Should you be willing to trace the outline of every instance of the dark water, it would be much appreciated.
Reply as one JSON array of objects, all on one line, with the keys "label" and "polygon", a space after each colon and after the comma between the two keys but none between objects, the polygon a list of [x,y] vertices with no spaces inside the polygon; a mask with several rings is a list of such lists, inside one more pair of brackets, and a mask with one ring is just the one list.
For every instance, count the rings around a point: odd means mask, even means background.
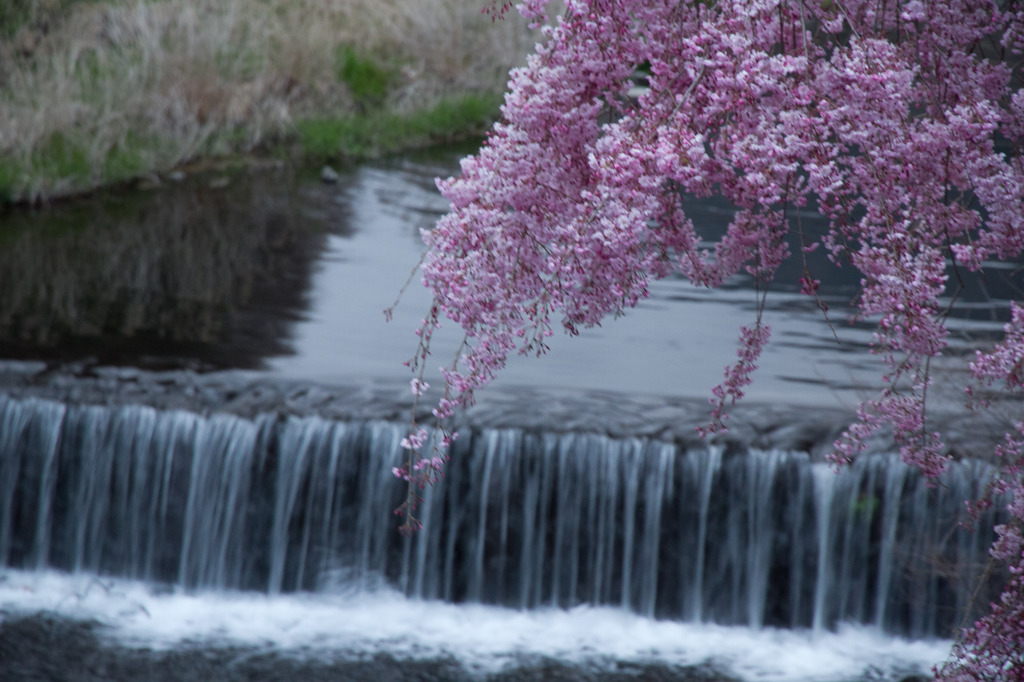
[{"label": "dark water", "polygon": [[495,682],[544,682],[552,680],[582,682],[726,682],[729,678],[709,666],[695,665],[672,666],[623,662],[610,669],[569,664],[555,659],[532,659],[525,657],[512,669],[483,676],[452,658],[420,659],[397,658],[384,652],[365,657],[337,654],[330,656],[298,656],[238,645],[219,648],[188,644],[171,651],[158,651],[113,645],[105,640],[103,627],[93,622],[74,622],[47,616],[38,616],[0,621],[0,677],[5,680],[59,680],[69,682],[109,682],[116,680],[158,682],[188,680],[217,680],[221,682],[250,682],[255,679],[270,682],[366,682],[380,680],[400,680],[414,682],[470,682],[485,679]]},{"label": "dark water", "polygon": [[46,208],[9,213],[0,220],[0,277],[0,354],[9,358],[37,358],[52,362],[87,360],[95,363],[152,367],[182,366],[202,369],[261,366],[266,357],[291,352],[287,340],[290,327],[301,318],[314,262],[325,247],[328,229],[345,233],[344,208],[311,194],[294,173],[270,170],[238,177],[228,186],[215,189],[217,177],[211,176],[146,192],[100,194]]},{"label": "dark water", "polygon": [[[6,679],[595,679],[894,680],[940,661],[986,560],[987,534],[962,531],[962,499],[978,494],[988,474],[985,465],[966,459],[937,487],[928,487],[877,443],[870,455],[836,477],[820,461],[853,403],[876,387],[878,364],[865,355],[870,327],[847,320],[857,276],[812,260],[832,323],[798,292],[800,271],[784,271],[767,313],[776,335],[732,435],[711,446],[694,439],[708,391],[734,356],[735,330],[752,319],[755,297],[742,277],[713,293],[677,280],[660,281],[637,311],[572,340],[557,339],[549,358],[516,361],[469,415],[446,481],[427,491],[421,510],[427,529],[410,541],[397,536],[392,511],[403,493],[391,475],[410,406],[401,363],[415,348],[411,332],[428,301],[414,282],[388,326],[382,316],[420,256],[419,234],[445,209],[432,177],[452,173],[457,150],[347,169],[337,186],[285,168],[222,178],[205,175],[148,192],[103,195],[46,210],[5,214],[0,225],[0,355],[15,361],[0,362],[0,566],[0,678]],[[993,268],[958,296],[969,304],[953,322],[956,352],[968,350],[1001,328],[1018,275]],[[692,209],[709,238],[722,229],[729,208],[706,202]],[[982,452],[979,424],[961,416],[957,452]],[[957,391],[958,374],[938,368],[939,385]],[[457,337],[449,329],[437,338],[438,358]],[[799,218],[806,234],[822,227],[808,214]]]},{"label": "dark water", "polygon": [[[46,209],[7,213],[0,220],[0,357],[158,368],[263,370],[281,378],[333,383],[405,380],[401,364],[415,349],[413,330],[428,305],[427,294],[414,279],[389,326],[381,311],[392,304],[421,254],[420,228],[429,228],[447,206],[432,185],[434,177],[455,172],[459,149],[348,169],[337,185],[322,185],[315,175],[282,168],[228,176],[207,175],[146,192],[104,194]],[[498,387],[549,387],[704,399],[734,356],[737,329],[752,320],[756,297],[747,279],[739,277],[721,290],[707,292],[678,279],[654,283],[651,297],[623,319],[612,320],[573,339],[555,337],[551,354],[541,360],[514,358]],[[830,308],[828,321],[809,298],[799,295],[800,259],[783,269],[769,299],[766,320],[776,330],[749,395],[754,401],[847,408],[879,386],[879,365],[864,352],[870,341],[870,326],[848,320],[859,277],[853,269],[830,267],[819,251],[809,255],[808,268],[822,280],[822,299]],[[966,350],[1000,330],[1011,299],[1021,297],[1019,272],[993,267],[958,294],[958,309],[952,320],[954,348]],[[730,214],[729,207],[703,201],[689,210],[709,239],[721,232]],[[822,231],[822,222],[810,213],[793,217],[807,236]],[[457,333],[451,328],[436,343],[438,361],[456,346]]]}]

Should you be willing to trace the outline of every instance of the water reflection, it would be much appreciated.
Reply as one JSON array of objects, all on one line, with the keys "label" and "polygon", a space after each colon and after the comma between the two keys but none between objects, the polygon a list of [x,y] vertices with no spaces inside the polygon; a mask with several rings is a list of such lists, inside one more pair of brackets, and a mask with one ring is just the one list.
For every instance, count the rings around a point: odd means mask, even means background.
[{"label": "water reflection", "polygon": [[[824,248],[815,248],[808,252],[803,247],[820,240],[828,231],[828,222],[811,207],[787,212],[790,227],[787,242],[791,256],[781,264],[771,285],[771,292],[784,295],[767,298],[767,308],[779,310],[816,310],[818,306],[814,299],[803,295],[791,297],[787,294],[799,294],[801,290],[800,280],[805,274],[820,281],[819,301],[842,315],[834,316],[839,324],[846,324],[846,315],[852,312],[860,290],[861,274],[845,259],[840,259],[838,268]],[[1021,263],[988,263],[981,272],[973,273],[949,261],[949,279],[945,300],[946,304],[955,303],[949,312],[954,338],[965,339],[980,328],[995,331],[1009,319],[1009,301],[1024,299],[1024,281]],[[728,222],[737,210],[723,198],[713,197],[690,201],[684,207],[709,249],[724,235]],[[725,284],[725,289],[753,291],[754,283],[752,276],[740,274]],[[750,295],[751,307],[755,298]],[[869,323],[865,328],[874,329]]]},{"label": "water reflection", "polygon": [[205,176],[143,192],[113,192],[44,209],[10,212],[0,224],[0,356],[75,360],[89,355],[106,364],[183,364],[204,367],[259,367],[266,356],[291,353],[288,326],[302,316],[313,263],[325,245],[328,233],[343,234],[349,229],[344,206],[292,172],[282,170],[224,177]]},{"label": "water reflection", "polygon": [[[415,349],[413,331],[429,304],[429,294],[414,280],[389,326],[383,316],[423,252],[419,231],[430,228],[448,206],[434,186],[434,177],[456,173],[458,159],[470,149],[450,148],[419,153],[349,169],[337,185],[322,185],[316,173],[282,169],[235,175],[225,188],[217,177],[206,176],[144,192],[118,192],[44,210],[8,213],[0,227],[0,357],[82,360],[147,367],[266,369],[271,377],[338,384],[407,380],[401,364]],[[704,398],[721,379],[723,366],[735,360],[737,329],[752,322],[758,298],[749,277],[739,276],[717,291],[701,289],[678,277],[653,283],[648,297],[623,320],[610,320],[570,341],[556,334],[550,355],[541,359],[513,357],[496,385]],[[802,258],[797,239],[790,245],[795,257],[782,268],[767,300],[766,320],[775,330],[749,395],[755,400],[817,406],[850,406],[880,388],[881,362],[868,354],[873,321],[850,322],[860,277],[853,267],[834,268],[821,249]],[[1000,333],[1011,299],[1021,299],[1019,267],[992,268],[968,281],[951,322],[955,352],[966,351]],[[686,207],[706,240],[718,239],[733,211],[725,202],[701,200]],[[435,336],[436,366],[449,363],[461,337],[451,324]],[[810,275],[822,280],[820,298],[829,308],[829,322],[799,287],[805,264]],[[791,217],[810,240],[828,227],[815,213],[806,210]]]}]

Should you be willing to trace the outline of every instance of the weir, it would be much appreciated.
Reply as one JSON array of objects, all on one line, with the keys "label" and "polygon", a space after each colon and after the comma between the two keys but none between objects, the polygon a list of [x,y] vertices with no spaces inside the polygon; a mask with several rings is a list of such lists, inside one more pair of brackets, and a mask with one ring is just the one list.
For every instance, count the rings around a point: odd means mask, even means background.
[{"label": "weir", "polygon": [[[938,485],[930,486],[895,456],[867,455],[837,474],[802,452],[680,445],[657,440],[508,429],[473,429],[456,441],[446,479],[426,490],[418,513],[426,527],[411,539],[399,536],[394,512],[405,492],[390,471],[399,462],[406,425],[380,421],[341,421],[267,413],[254,419],[132,406],[104,407],[0,396],[0,566],[94,573],[207,590],[310,591],[369,591],[386,584],[422,599],[499,604],[523,609],[584,604],[615,605],[654,618],[739,625],[829,629],[842,622],[865,623],[911,637],[948,636],[958,625],[987,559],[991,535],[959,527],[968,520],[962,501],[980,495],[990,474],[986,464],[967,460],[954,463]],[[978,528],[992,528],[992,516],[980,520]]]}]

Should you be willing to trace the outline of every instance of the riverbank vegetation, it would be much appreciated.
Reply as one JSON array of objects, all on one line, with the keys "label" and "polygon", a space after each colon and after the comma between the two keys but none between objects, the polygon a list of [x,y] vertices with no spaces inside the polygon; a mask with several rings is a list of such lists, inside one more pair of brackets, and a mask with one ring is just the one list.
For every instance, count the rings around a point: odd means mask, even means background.
[{"label": "riverbank vegetation", "polygon": [[481,132],[495,115],[509,68],[520,61],[534,40],[522,21],[492,22],[476,0],[187,0],[13,0],[0,14],[0,201],[33,202],[165,172],[204,158],[251,154],[327,158],[373,155],[404,147]]}]

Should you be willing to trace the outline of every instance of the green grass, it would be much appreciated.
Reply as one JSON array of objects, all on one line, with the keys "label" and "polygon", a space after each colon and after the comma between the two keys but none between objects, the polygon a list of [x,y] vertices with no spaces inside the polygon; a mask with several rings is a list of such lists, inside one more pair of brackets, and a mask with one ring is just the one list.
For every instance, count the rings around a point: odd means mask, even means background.
[{"label": "green grass", "polygon": [[322,159],[340,157],[357,158],[378,156],[403,149],[456,140],[481,134],[496,117],[501,99],[496,95],[467,95],[446,100],[429,109],[409,114],[401,114],[374,112],[346,117],[313,119],[300,121],[297,126],[302,151],[305,156]]},{"label": "green grass", "polygon": [[[377,157],[400,151],[463,140],[481,135],[497,117],[501,100],[500,95],[468,95],[444,100],[432,108],[407,114],[388,113],[378,109],[364,113],[333,118],[321,118],[298,121],[295,135],[279,141],[277,145],[263,146],[259,153],[282,154],[294,157],[297,143],[299,157],[319,162],[334,159],[354,160]],[[154,162],[165,150],[168,141],[130,133],[107,151],[105,157],[94,167],[84,140],[62,133],[54,133],[34,151],[28,168],[12,159],[0,165],[0,205],[24,199],[54,185],[72,186],[82,190],[124,182],[153,171]],[[223,136],[239,135],[242,131],[224,131],[210,139],[202,153],[206,156],[220,156],[237,144]]]},{"label": "green grass", "polygon": [[153,170],[153,161],[164,143],[157,139],[146,139],[130,134],[108,150],[100,162],[93,163],[86,147],[81,140],[72,138],[60,133],[56,133],[34,151],[29,167],[14,160],[4,163],[0,168],[0,204],[13,202],[33,194],[38,190],[62,183],[80,190],[88,190],[104,185],[116,184],[136,178]]},{"label": "green grass", "polygon": [[4,204],[12,202],[16,195],[16,186],[18,174],[18,170],[12,162],[8,161],[0,164],[0,210]]},{"label": "green grass", "polygon": [[338,64],[338,79],[346,85],[356,103],[363,109],[377,108],[383,104],[394,79],[393,71],[358,53],[352,47],[346,46],[337,50],[336,57]]},{"label": "green grass", "polygon": [[[300,158],[316,160],[371,158],[404,150],[463,140],[481,135],[497,116],[501,99],[499,95],[467,95],[444,100],[432,108],[407,114],[386,113],[379,110],[345,117],[312,119],[298,122],[296,136],[282,140],[277,147],[263,148],[262,152],[274,154],[290,149],[293,158],[297,141]],[[35,188],[57,183],[70,183],[82,189],[123,182],[152,171],[153,163],[167,144],[165,140],[129,134],[110,149],[99,167],[93,168],[82,140],[57,132],[34,151],[29,169],[13,160],[0,164],[0,205],[23,198]],[[204,152],[215,157],[220,150],[211,147],[231,147],[231,144],[213,144]]]},{"label": "green grass", "polygon": [[124,139],[108,151],[104,162],[103,179],[105,183],[117,183],[125,181],[151,170],[151,159],[159,145],[158,141],[141,139],[137,135],[129,133]]},{"label": "green grass", "polygon": [[51,135],[34,153],[34,166],[40,170],[41,174],[51,178],[60,179],[71,179],[81,182],[88,181],[92,174],[92,169],[89,162],[87,150],[81,142],[59,132]]}]

